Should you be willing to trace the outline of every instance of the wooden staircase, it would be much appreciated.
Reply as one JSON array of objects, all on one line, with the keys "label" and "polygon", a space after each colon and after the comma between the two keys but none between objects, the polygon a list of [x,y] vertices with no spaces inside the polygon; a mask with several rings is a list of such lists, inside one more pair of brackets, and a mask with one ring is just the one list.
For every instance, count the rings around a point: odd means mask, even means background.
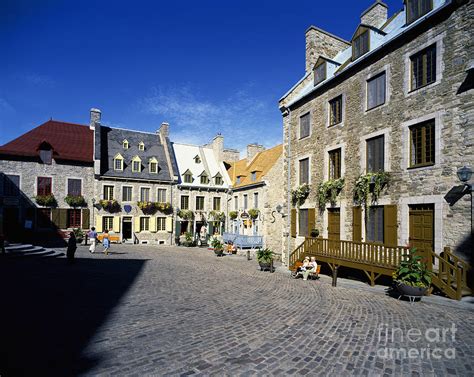
[{"label": "wooden staircase", "polygon": [[[300,261],[306,256],[315,256],[318,263],[327,263],[333,272],[337,272],[339,265],[364,271],[373,286],[381,275],[391,276],[398,267],[404,255],[408,253],[409,248],[404,246],[392,246],[370,243],[307,237],[303,243],[298,246],[290,256],[289,269],[294,270],[296,262]],[[467,282],[467,278],[470,267],[468,263],[451,253],[450,248],[445,248],[441,256],[432,251],[419,253],[427,261],[432,261],[427,267],[433,272],[432,285],[450,298],[459,300],[466,295],[471,295],[472,291]]]}]

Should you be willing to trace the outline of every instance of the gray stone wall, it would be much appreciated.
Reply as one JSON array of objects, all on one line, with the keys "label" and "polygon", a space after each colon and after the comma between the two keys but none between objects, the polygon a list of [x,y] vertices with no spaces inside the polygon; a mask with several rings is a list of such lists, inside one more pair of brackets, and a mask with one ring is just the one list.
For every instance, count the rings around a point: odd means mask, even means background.
[{"label": "gray stone wall", "polygon": [[[355,181],[360,174],[365,172],[365,154],[362,149],[367,135],[386,132],[386,169],[392,174],[392,181],[379,200],[380,204],[398,204],[398,243],[405,246],[408,242],[408,204],[433,203],[435,207],[435,250],[439,253],[445,245],[458,250],[466,247],[470,229],[470,209],[467,197],[450,208],[442,197],[455,185],[459,185],[455,170],[464,165],[474,166],[474,134],[471,129],[474,119],[473,88],[466,84],[467,77],[466,68],[470,58],[474,55],[471,32],[474,9],[472,2],[459,8],[448,18],[422,34],[391,51],[379,60],[352,73],[336,86],[329,89],[317,97],[302,103],[292,110],[290,117],[284,117],[284,156],[288,156],[288,132],[291,136],[291,189],[297,186],[298,159],[309,154],[311,158],[311,193],[305,204],[310,207],[317,207],[317,184],[327,179],[328,164],[326,151],[336,146],[343,146],[343,172],[346,184],[338,199],[338,205],[341,209],[341,239],[352,239],[352,194]],[[408,170],[409,140],[408,125],[428,118],[436,118],[436,162],[434,166]],[[412,92],[408,91],[409,73],[409,56],[434,42],[439,44],[437,82]],[[385,105],[366,111],[365,81],[371,76],[383,70],[387,72],[387,100]],[[327,127],[328,101],[341,93],[345,95],[345,105],[343,126]],[[304,140],[297,140],[298,117],[311,110],[312,135]],[[317,215],[316,226],[327,234],[327,210]],[[300,240],[290,239],[292,251]],[[285,164],[284,175],[288,171]]]},{"label": "gray stone wall", "polygon": [[361,15],[361,23],[364,24],[373,26],[379,28],[387,21],[387,16],[388,10],[387,6],[383,3],[377,1],[368,9]]}]

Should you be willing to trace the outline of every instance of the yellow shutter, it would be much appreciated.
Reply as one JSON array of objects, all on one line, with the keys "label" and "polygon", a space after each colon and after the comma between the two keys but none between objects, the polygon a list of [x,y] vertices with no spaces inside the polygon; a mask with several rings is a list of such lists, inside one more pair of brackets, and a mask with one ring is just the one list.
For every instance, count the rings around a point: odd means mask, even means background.
[{"label": "yellow shutter", "polygon": [[114,216],[113,219],[113,231],[116,233],[120,233],[120,217],[118,216]]},{"label": "yellow shutter", "polygon": [[362,213],[361,208],[360,206],[357,206],[353,207],[353,231],[352,240],[356,242],[361,242],[362,238],[361,239],[362,231]]},{"label": "yellow shutter", "polygon": [[140,232],[140,216],[139,218],[138,216],[134,218],[134,232]]},{"label": "yellow shutter", "polygon": [[166,220],[166,231],[170,233],[172,233],[173,229],[173,218],[171,217],[167,217]]},{"label": "yellow shutter", "polygon": [[156,232],[157,228],[156,219],[156,217],[152,216],[151,218],[150,216],[149,230],[152,232]]},{"label": "yellow shutter", "polygon": [[291,237],[295,238],[296,236],[296,209],[291,209],[291,232],[290,230]]},{"label": "yellow shutter", "polygon": [[102,232],[102,216],[98,215],[96,215],[96,219],[95,224],[96,232]]},{"label": "yellow shutter", "polygon": [[398,242],[398,234],[397,211],[397,205],[385,205],[384,208],[384,244],[391,246],[396,246]]}]

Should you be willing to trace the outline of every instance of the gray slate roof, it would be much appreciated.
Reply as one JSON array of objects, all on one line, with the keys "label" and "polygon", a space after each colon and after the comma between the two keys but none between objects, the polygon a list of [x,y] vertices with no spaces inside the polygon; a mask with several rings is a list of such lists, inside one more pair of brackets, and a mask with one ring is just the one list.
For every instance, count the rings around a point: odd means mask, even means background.
[{"label": "gray slate roof", "polygon": [[[101,163],[101,175],[107,177],[114,177],[161,181],[173,181],[166,158],[164,146],[162,145],[158,134],[100,126],[96,125],[96,159],[100,159]],[[113,159],[119,152],[124,158],[124,167],[123,171],[117,171],[113,169]],[[132,158],[137,155],[142,161],[142,165],[141,172],[132,172]],[[155,157],[158,161],[158,174],[153,174],[149,172],[149,158]],[[177,166],[173,152],[170,150],[171,166]],[[141,151],[137,148],[140,142],[145,143],[145,150]],[[123,141],[126,139],[129,143],[129,149],[123,149]],[[170,146],[170,141],[166,137],[166,143]]]}]

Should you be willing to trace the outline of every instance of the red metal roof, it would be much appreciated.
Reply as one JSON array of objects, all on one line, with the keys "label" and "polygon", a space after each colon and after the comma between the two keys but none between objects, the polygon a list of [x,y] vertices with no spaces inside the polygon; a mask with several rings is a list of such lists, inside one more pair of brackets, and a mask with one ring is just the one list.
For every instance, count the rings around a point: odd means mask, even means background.
[{"label": "red metal roof", "polygon": [[0,147],[0,154],[7,155],[34,157],[39,156],[39,152],[38,148],[42,142],[47,142],[53,147],[53,158],[60,160],[68,160],[84,162],[93,162],[93,132],[89,126],[50,120],[26,133],[10,142]]}]

